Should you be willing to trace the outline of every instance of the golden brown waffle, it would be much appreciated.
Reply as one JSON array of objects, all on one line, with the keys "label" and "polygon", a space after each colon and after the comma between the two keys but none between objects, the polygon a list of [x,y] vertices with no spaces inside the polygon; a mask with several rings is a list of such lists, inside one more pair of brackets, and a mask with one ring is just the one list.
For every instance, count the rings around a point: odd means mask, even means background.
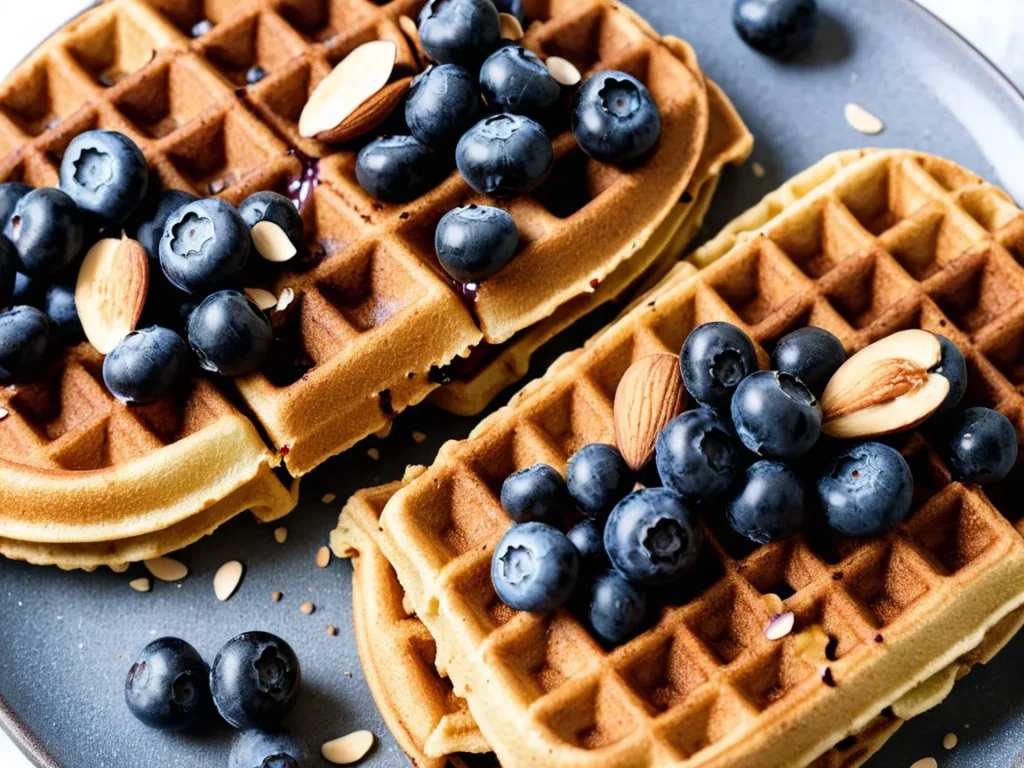
[{"label": "golden brown waffle", "polygon": [[[737,235],[729,253],[697,276],[654,293],[576,354],[571,353],[475,430],[470,440],[444,445],[435,464],[391,499],[381,516],[382,546],[418,615],[437,642],[437,658],[503,764],[750,766],[807,764],[871,722],[911,690],[980,645],[985,633],[1024,602],[1024,542],[1013,497],[1021,482],[1020,469],[990,491],[952,481],[929,441],[916,432],[899,440],[915,477],[915,511],[897,530],[880,539],[854,540],[809,534],[749,551],[718,530],[707,529],[705,558],[697,575],[663,607],[657,626],[612,652],[603,651],[571,614],[533,615],[512,611],[499,602],[488,579],[492,551],[509,522],[497,501],[501,483],[510,472],[540,460],[562,469],[569,455],[588,442],[613,442],[612,401],[617,382],[632,360],[656,352],[676,352],[692,326],[715,319],[736,323],[756,341],[763,364],[774,339],[809,322],[832,330],[851,351],[901,328],[920,327],[952,337],[964,350],[971,378],[966,401],[996,407],[1021,426],[1018,355],[1024,327],[1024,273],[1012,254],[1024,254],[1024,216],[1003,193],[947,160],[905,151],[884,151],[826,159],[824,184],[808,173],[785,193],[793,201],[756,232]],[[763,636],[770,613],[761,596],[779,593],[796,619],[794,634],[774,643]],[[814,624],[830,636],[826,661],[807,660],[798,649]]]},{"label": "golden brown waffle", "polygon": [[[262,373],[237,381],[245,415],[207,383],[198,383],[187,398],[146,409],[125,409],[104,393],[87,351],[75,350],[42,382],[2,395],[11,417],[0,421],[0,441],[19,449],[0,453],[0,469],[12,479],[0,489],[0,551],[42,562],[87,566],[184,545],[249,504],[265,519],[285,513],[294,499],[268,472],[282,460],[295,477],[366,436],[386,428],[395,415],[439,386],[431,370],[446,365],[485,337],[498,342],[548,315],[604,278],[642,247],[688,185],[708,133],[708,102],[701,74],[688,68],[645,26],[607,0],[532,2],[527,11],[536,18],[526,42],[544,55],[561,54],[585,70],[623,67],[648,83],[663,114],[663,136],[655,155],[640,168],[622,171],[588,161],[567,133],[555,138],[557,171],[533,196],[510,203],[526,244],[514,265],[481,288],[472,303],[443,274],[424,235],[449,207],[468,200],[468,189],[455,173],[428,194],[407,206],[381,206],[370,200],[354,181],[355,149],[300,140],[295,124],[308,95],[330,68],[362,42],[385,37],[399,45],[398,65],[411,68],[421,63],[396,22],[401,15],[415,16],[424,0],[303,2],[295,0],[110,0],[73,21],[44,44],[0,86],[0,180],[53,186],[64,149],[76,134],[95,127],[121,131],[136,140],[164,186],[224,197],[234,204],[262,188],[305,195],[302,211],[316,264],[305,262],[269,288],[292,288],[297,298],[280,319],[278,354]],[[246,72],[256,64],[268,73],[262,81],[243,89]],[[194,40],[187,32],[205,17],[212,27]],[[247,419],[254,419],[272,446],[268,451]],[[551,261],[561,266],[554,275],[536,267]]]}]

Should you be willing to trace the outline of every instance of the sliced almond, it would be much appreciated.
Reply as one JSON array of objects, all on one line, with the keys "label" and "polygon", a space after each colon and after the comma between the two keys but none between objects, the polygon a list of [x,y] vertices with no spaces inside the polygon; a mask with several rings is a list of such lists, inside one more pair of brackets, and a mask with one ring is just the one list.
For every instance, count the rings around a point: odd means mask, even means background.
[{"label": "sliced almond", "polygon": [[276,602],[280,602],[283,596],[282,592],[278,591],[273,591],[271,594],[272,601]]},{"label": "sliced almond", "polygon": [[0,420],[4,419],[9,415],[9,411],[8,410],[4,408],[0,408]]},{"label": "sliced almond", "polygon": [[335,501],[337,497],[335,493],[325,493],[322,499],[322,503],[329,504]]},{"label": "sliced almond", "polygon": [[637,360],[625,372],[616,389],[613,413],[616,443],[626,462],[633,470],[640,470],[654,456],[657,437],[670,420],[682,412],[686,396],[680,372],[678,356],[669,354],[655,354]]},{"label": "sliced almond", "polygon": [[188,570],[185,565],[171,558],[165,557],[159,557],[144,561],[144,565],[151,574],[160,581],[169,582],[179,581],[188,575]]},{"label": "sliced almond", "polygon": [[274,537],[278,544],[282,544],[286,542],[288,535],[288,529],[282,526],[275,528],[274,533]]},{"label": "sliced almond", "polygon": [[141,593],[145,593],[151,591],[151,581],[147,578],[144,577],[140,578],[134,579],[129,582],[129,586],[134,590]]},{"label": "sliced almond", "polygon": [[322,757],[330,763],[338,765],[345,765],[357,762],[367,755],[374,743],[374,736],[369,730],[362,730],[351,733],[346,736],[323,743],[321,751]]},{"label": "sliced almond", "polygon": [[241,582],[245,568],[241,562],[235,560],[224,563],[217,571],[214,577],[214,589],[217,599],[221,601],[226,601],[235,593]]},{"label": "sliced almond", "polygon": [[769,614],[773,616],[784,612],[784,605],[782,600],[776,593],[769,593],[762,595],[761,600],[768,610]]},{"label": "sliced almond", "polygon": [[943,375],[931,371],[941,360],[941,347],[936,336],[926,331],[914,329],[899,332],[873,343],[848,359],[831,378],[822,396],[823,422],[822,430],[831,437],[846,438],[873,437],[911,429],[924,421],[939,408],[949,391],[950,383]]},{"label": "sliced almond", "polygon": [[317,552],[315,561],[318,568],[325,568],[329,565],[331,558],[331,552],[328,546],[321,546]]},{"label": "sliced almond", "polygon": [[119,563],[115,564],[109,564],[108,566],[111,571],[118,574],[126,572],[130,567],[129,563]]},{"label": "sliced almond", "polygon": [[829,663],[828,654],[828,647],[831,642],[829,636],[820,625],[815,624],[794,635],[794,652],[812,665],[823,667]]},{"label": "sliced almond", "polygon": [[501,34],[501,38],[505,40],[518,41],[524,37],[524,31],[519,20],[515,15],[503,12],[499,14]]},{"label": "sliced almond", "polygon": [[788,611],[779,614],[773,615],[764,631],[765,637],[769,640],[776,641],[781,639],[788,635],[794,627],[795,619],[793,612]]},{"label": "sliced almond", "polygon": [[262,310],[267,311],[277,306],[278,298],[269,291],[259,288],[245,288],[244,291],[247,297]]},{"label": "sliced almond", "polygon": [[275,311],[280,312],[284,311],[292,303],[295,298],[295,293],[293,289],[289,287],[285,287],[279,296],[275,307]]},{"label": "sliced almond", "polygon": [[564,58],[556,56],[551,56],[546,59],[545,63],[549,72],[558,83],[565,87],[573,87],[579,84],[582,80],[582,76],[577,67],[568,60]]},{"label": "sliced almond", "polygon": [[[390,40],[379,40],[366,43],[356,48],[337,65],[315,88],[304,108],[299,119],[299,132],[301,136],[326,141],[340,141],[339,135],[347,133],[352,127],[344,125],[357,110],[388,85],[393,73],[398,51],[396,43]],[[396,98],[393,91],[389,97],[395,101],[390,105],[392,110],[404,94],[403,90]],[[365,113],[360,119],[367,121]]]},{"label": "sliced almond", "polygon": [[103,355],[109,354],[125,336],[134,331],[143,311],[149,286],[149,261],[144,248],[137,242],[122,235],[121,239],[109,238],[100,240],[86,254],[79,271],[75,293],[75,302],[85,335],[92,346]]},{"label": "sliced almond", "polygon": [[280,225],[267,220],[263,220],[256,223],[252,228],[250,232],[253,244],[258,252],[265,260],[276,263],[287,262],[297,254],[297,249]]},{"label": "sliced almond", "polygon": [[313,603],[306,601],[301,604],[299,609],[301,613],[306,615],[310,615],[315,612],[315,607]]},{"label": "sliced almond", "polygon": [[875,135],[881,133],[884,129],[884,124],[882,120],[858,104],[852,102],[846,104],[844,110],[844,116],[849,125],[856,130],[867,135]]}]

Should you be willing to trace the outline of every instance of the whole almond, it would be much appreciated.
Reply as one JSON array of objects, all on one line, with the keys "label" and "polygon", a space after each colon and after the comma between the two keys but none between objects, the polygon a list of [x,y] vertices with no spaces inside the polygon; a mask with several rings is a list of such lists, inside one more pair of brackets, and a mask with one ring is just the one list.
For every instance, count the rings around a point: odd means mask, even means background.
[{"label": "whole almond", "polygon": [[647,356],[636,361],[627,369],[617,387],[614,403],[614,422],[616,443],[626,462],[634,470],[640,470],[654,456],[656,439],[663,428],[683,410],[686,396],[679,368],[679,356],[665,353]]},{"label": "whole almond", "polygon": [[107,355],[126,336],[135,329],[145,305],[149,282],[149,262],[145,249],[137,242],[122,235],[121,239],[110,238],[100,240],[87,252],[79,271],[75,293],[76,307],[87,339],[98,352]]}]

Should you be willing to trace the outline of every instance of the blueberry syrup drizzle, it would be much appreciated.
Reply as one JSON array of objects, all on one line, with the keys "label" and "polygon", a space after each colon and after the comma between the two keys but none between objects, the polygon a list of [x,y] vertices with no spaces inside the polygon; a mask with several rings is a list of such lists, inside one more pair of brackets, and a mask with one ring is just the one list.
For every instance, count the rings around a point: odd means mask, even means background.
[{"label": "blueberry syrup drizzle", "polygon": [[293,147],[288,150],[288,154],[293,156],[299,161],[301,168],[300,175],[289,182],[287,196],[295,204],[300,214],[304,214],[315,189],[320,184],[319,159],[308,155],[297,148]]}]

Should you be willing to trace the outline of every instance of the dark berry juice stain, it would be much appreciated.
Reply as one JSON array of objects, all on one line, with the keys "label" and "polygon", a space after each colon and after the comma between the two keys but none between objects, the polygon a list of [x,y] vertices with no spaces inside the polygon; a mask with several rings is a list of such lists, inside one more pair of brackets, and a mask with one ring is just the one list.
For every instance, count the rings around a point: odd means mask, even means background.
[{"label": "dark berry juice stain", "polygon": [[381,411],[387,418],[392,419],[397,415],[393,407],[392,396],[390,389],[384,389],[378,393],[378,404]]},{"label": "dark berry juice stain", "polygon": [[264,364],[263,370],[268,379],[276,386],[282,387],[291,385],[301,379],[316,365],[304,345],[301,332],[299,308],[302,300],[302,296],[298,296],[284,311],[275,312],[272,316],[273,330],[273,343],[267,360]]},{"label": "dark berry juice stain", "polygon": [[692,202],[693,198],[691,194],[687,191],[684,191],[679,201],[683,204],[688,204]]},{"label": "dark berry juice stain", "polygon": [[822,681],[828,686],[833,688],[837,686],[837,683],[834,678],[830,667],[826,667],[822,675]]},{"label": "dark berry juice stain", "polygon": [[462,283],[456,282],[454,284],[457,292],[467,306],[472,309],[479,297],[479,284],[475,282]]},{"label": "dark berry juice stain", "polygon": [[288,185],[287,196],[294,204],[302,215],[312,197],[314,189],[320,184],[319,159],[308,155],[297,148],[293,147],[287,152],[299,161],[301,168],[299,176],[292,180]]}]

